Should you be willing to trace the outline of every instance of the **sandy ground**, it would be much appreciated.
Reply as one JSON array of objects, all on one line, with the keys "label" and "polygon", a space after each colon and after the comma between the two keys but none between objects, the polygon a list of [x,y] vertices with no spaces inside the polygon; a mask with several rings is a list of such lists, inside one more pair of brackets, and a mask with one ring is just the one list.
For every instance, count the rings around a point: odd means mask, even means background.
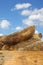
[{"label": "sandy ground", "polygon": [[2,52],[4,51],[0,51],[0,65],[43,65],[43,52],[41,51],[35,51],[37,52],[33,51],[6,51]]}]

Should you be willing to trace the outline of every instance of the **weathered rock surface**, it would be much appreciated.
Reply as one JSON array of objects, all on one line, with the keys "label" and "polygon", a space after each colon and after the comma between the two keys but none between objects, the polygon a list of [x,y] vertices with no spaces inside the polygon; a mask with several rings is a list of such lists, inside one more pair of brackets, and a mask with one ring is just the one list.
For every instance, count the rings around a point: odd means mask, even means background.
[{"label": "weathered rock surface", "polygon": [[15,33],[5,36],[0,37],[0,49],[3,50],[27,50],[32,51],[37,50],[35,51],[39,50],[43,50],[43,42],[41,41],[42,35],[41,33],[37,34],[35,34],[35,26],[31,26],[27,28],[20,32]]}]

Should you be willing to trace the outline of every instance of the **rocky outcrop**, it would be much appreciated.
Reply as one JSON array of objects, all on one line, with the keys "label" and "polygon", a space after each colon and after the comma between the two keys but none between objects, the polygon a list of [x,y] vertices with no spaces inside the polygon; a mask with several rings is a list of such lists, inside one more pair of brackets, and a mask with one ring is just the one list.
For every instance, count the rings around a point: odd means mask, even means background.
[{"label": "rocky outcrop", "polygon": [[1,37],[0,40],[2,42],[5,44],[10,45],[15,45],[15,44],[28,39],[33,36],[33,35],[35,31],[35,26],[32,26],[18,33],[11,34],[7,36]]},{"label": "rocky outcrop", "polygon": [[[36,50],[37,50],[38,47],[38,50],[43,50],[42,47],[43,49],[43,42],[41,41],[42,35],[41,33],[37,34],[35,34],[35,26],[31,26],[27,28],[20,32],[14,33],[6,36],[0,37],[0,49],[3,50],[33,50],[31,51]],[[39,47],[39,45],[40,45],[40,46]]]}]

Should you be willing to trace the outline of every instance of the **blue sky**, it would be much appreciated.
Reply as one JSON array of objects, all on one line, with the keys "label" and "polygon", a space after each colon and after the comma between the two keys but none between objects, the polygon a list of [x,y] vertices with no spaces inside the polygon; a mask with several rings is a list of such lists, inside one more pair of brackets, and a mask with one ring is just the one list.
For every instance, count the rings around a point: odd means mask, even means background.
[{"label": "blue sky", "polygon": [[0,0],[0,35],[4,35],[9,34],[15,32],[19,30],[19,31],[28,26],[35,25],[36,27],[36,32],[39,33],[37,32],[42,32],[43,35],[43,0]]}]

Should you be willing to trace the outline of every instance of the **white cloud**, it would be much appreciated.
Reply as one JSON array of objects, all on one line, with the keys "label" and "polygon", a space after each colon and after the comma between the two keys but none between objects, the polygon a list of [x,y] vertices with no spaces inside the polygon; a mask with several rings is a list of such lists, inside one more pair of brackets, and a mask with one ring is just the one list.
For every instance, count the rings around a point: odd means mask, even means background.
[{"label": "white cloud", "polygon": [[[31,16],[26,19],[22,20],[23,23],[30,26],[34,25],[37,26],[37,25],[41,25],[41,22],[38,21],[36,15],[34,15],[35,17]],[[36,18],[35,17],[36,17]],[[37,21],[36,20],[37,20]]]},{"label": "white cloud", "polygon": [[21,15],[27,16],[30,15],[32,11],[30,10],[23,10],[21,13]]},{"label": "white cloud", "polygon": [[34,25],[33,21],[32,21],[28,19],[24,19],[23,22],[25,24],[31,26],[29,25]]},{"label": "white cloud", "polygon": [[6,29],[9,28],[10,22],[7,20],[4,20],[0,21],[0,26],[2,29]]},{"label": "white cloud", "polygon": [[5,34],[0,33],[0,36],[3,36]]},{"label": "white cloud", "polygon": [[39,18],[39,14],[37,15],[31,15],[29,16],[29,20],[34,21],[34,20],[38,20]]},{"label": "white cloud", "polygon": [[20,4],[16,4],[14,8],[15,9],[19,10],[20,9],[27,8],[31,6],[31,4],[29,3],[24,3]]},{"label": "white cloud", "polygon": [[19,26],[17,27],[16,28],[17,31],[21,31],[23,28]]},{"label": "white cloud", "polygon": [[40,14],[39,16],[39,20],[43,22],[43,14]]},{"label": "white cloud", "polygon": [[28,9],[24,10],[21,12],[21,15],[25,16],[34,15],[35,13],[35,15],[39,13],[39,10],[38,9],[30,10],[26,10]]},{"label": "white cloud", "polygon": [[29,10],[23,10],[21,13],[21,15],[28,16],[28,18],[23,20],[23,23],[27,25],[36,25],[43,26],[43,8],[39,9]]},{"label": "white cloud", "polygon": [[35,32],[37,35],[39,33],[36,29]]},{"label": "white cloud", "polygon": [[43,15],[43,8],[39,9],[36,8],[32,10],[27,10],[27,9],[22,11],[21,14],[22,15],[27,16],[31,15],[35,15],[39,14]]}]

